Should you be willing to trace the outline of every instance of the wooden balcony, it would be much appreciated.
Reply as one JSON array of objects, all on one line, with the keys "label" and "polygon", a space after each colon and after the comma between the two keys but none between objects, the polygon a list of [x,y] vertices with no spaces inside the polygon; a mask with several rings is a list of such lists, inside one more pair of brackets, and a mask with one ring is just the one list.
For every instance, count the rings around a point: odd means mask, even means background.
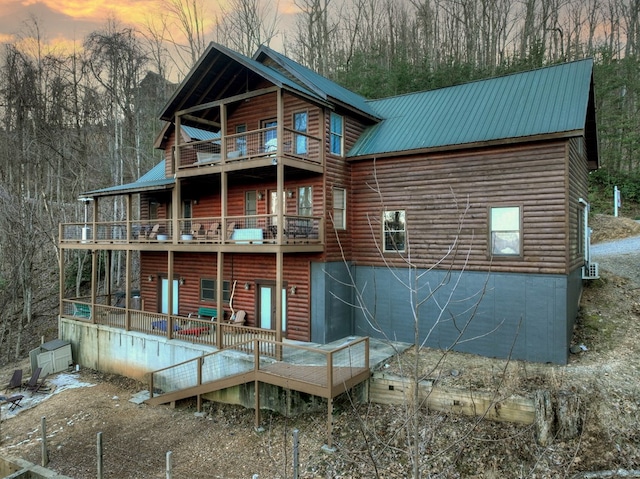
[{"label": "wooden balcony", "polygon": [[182,218],[177,221],[177,231],[172,220],[157,220],[106,222],[68,223],[60,225],[60,244],[65,245],[91,246],[102,245],[122,245],[144,250],[144,246],[154,245],[154,249],[162,249],[161,246],[170,247],[196,247],[200,245],[212,245],[261,247],[278,245],[323,247],[324,225],[322,217],[284,215],[282,225],[278,225],[278,217],[274,215],[253,215],[253,216]]},{"label": "wooden balcony", "polygon": [[[256,339],[261,340],[275,340],[276,331],[247,326],[240,326],[229,323],[217,322],[207,319],[142,311],[104,304],[106,297],[96,298],[97,303],[91,303],[88,298],[74,299],[66,299],[62,301],[62,317],[78,321],[104,325],[128,331],[132,331],[205,345],[221,349],[235,347],[239,344]],[[217,343],[217,331],[219,327],[221,331],[220,344]]]},{"label": "wooden balcony", "polygon": [[[257,130],[225,136],[224,149],[222,140],[209,140],[193,142],[178,145],[176,149],[177,171],[187,176],[195,174],[209,174],[213,172],[212,168],[221,167],[228,169],[237,169],[252,168],[276,164],[279,156],[289,165],[322,173],[322,139],[300,132],[285,128],[281,140],[276,136],[277,128],[266,128]],[[278,144],[283,144],[279,153]]]}]

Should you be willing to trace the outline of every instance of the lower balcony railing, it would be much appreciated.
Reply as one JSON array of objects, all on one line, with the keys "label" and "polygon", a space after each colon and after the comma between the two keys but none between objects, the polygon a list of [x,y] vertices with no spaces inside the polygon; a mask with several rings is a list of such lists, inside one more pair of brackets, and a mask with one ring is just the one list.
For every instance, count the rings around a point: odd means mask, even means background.
[{"label": "lower balcony railing", "polygon": [[[85,301],[68,299],[63,301],[63,317],[83,322],[104,325],[129,331],[133,331],[201,344],[207,345],[221,349],[232,347],[237,347],[242,343],[255,339],[264,340],[275,340],[277,333],[273,330],[269,330],[247,326],[240,326],[229,323],[219,323],[212,320],[136,310]],[[221,328],[221,344],[217,344],[217,327]],[[104,300],[104,296],[97,300]]]},{"label": "lower balcony railing", "polygon": [[60,243],[99,244],[157,243],[168,242],[179,244],[207,243],[212,244],[321,244],[323,236],[323,221],[321,217],[284,215],[280,228],[277,215],[254,215],[250,216],[187,218],[178,220],[178,231],[174,233],[173,220],[148,220],[111,222],[67,223],[60,226]]}]

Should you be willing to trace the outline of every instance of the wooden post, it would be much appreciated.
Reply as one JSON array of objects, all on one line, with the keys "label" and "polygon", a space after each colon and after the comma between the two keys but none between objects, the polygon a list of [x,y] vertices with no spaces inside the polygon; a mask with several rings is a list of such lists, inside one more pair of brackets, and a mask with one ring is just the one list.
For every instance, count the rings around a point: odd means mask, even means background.
[{"label": "wooden post", "polygon": [[103,463],[102,440],[102,432],[98,432],[97,435],[97,479],[103,479],[103,466],[102,461]]},{"label": "wooden post", "polygon": [[293,432],[293,479],[298,479],[299,475],[298,476],[299,470],[299,440],[298,436],[299,432],[298,429],[294,429]]},{"label": "wooden post", "polygon": [[538,390],[535,394],[534,403],[536,412],[535,417],[536,434],[538,444],[542,446],[546,446],[550,444],[553,438],[554,432],[554,413],[551,398],[549,391]]},{"label": "wooden post", "polygon": [[46,418],[43,416],[41,419],[41,432],[42,436],[41,451],[41,466],[44,467],[48,466],[49,459],[47,447]]}]

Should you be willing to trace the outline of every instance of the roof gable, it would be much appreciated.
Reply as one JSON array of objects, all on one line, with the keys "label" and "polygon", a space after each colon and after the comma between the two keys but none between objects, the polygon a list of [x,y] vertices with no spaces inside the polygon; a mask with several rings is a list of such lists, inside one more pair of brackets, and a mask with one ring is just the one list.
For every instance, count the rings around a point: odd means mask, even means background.
[{"label": "roof gable", "polygon": [[504,139],[511,139],[584,130],[588,114],[588,108],[594,108],[591,101],[593,60],[589,59],[451,87],[371,101],[370,105],[384,120],[366,130],[348,154],[349,157],[378,155],[396,152],[455,146]]},{"label": "roof gable", "polygon": [[377,112],[373,109],[365,98],[349,90],[306,67],[283,55],[265,46],[261,46],[253,58],[262,63],[268,58],[272,60],[286,71],[295,79],[324,99],[337,101],[343,105],[359,111],[370,117],[378,118]]}]

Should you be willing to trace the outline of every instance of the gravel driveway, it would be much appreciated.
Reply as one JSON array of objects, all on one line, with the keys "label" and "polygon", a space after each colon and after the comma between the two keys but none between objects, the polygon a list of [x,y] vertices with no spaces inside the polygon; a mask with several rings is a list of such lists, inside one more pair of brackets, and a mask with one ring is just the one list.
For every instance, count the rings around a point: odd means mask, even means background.
[{"label": "gravel driveway", "polygon": [[600,270],[605,269],[619,276],[626,277],[639,284],[640,284],[640,236],[635,236],[618,240],[591,245],[591,253],[592,261],[600,264]]}]

